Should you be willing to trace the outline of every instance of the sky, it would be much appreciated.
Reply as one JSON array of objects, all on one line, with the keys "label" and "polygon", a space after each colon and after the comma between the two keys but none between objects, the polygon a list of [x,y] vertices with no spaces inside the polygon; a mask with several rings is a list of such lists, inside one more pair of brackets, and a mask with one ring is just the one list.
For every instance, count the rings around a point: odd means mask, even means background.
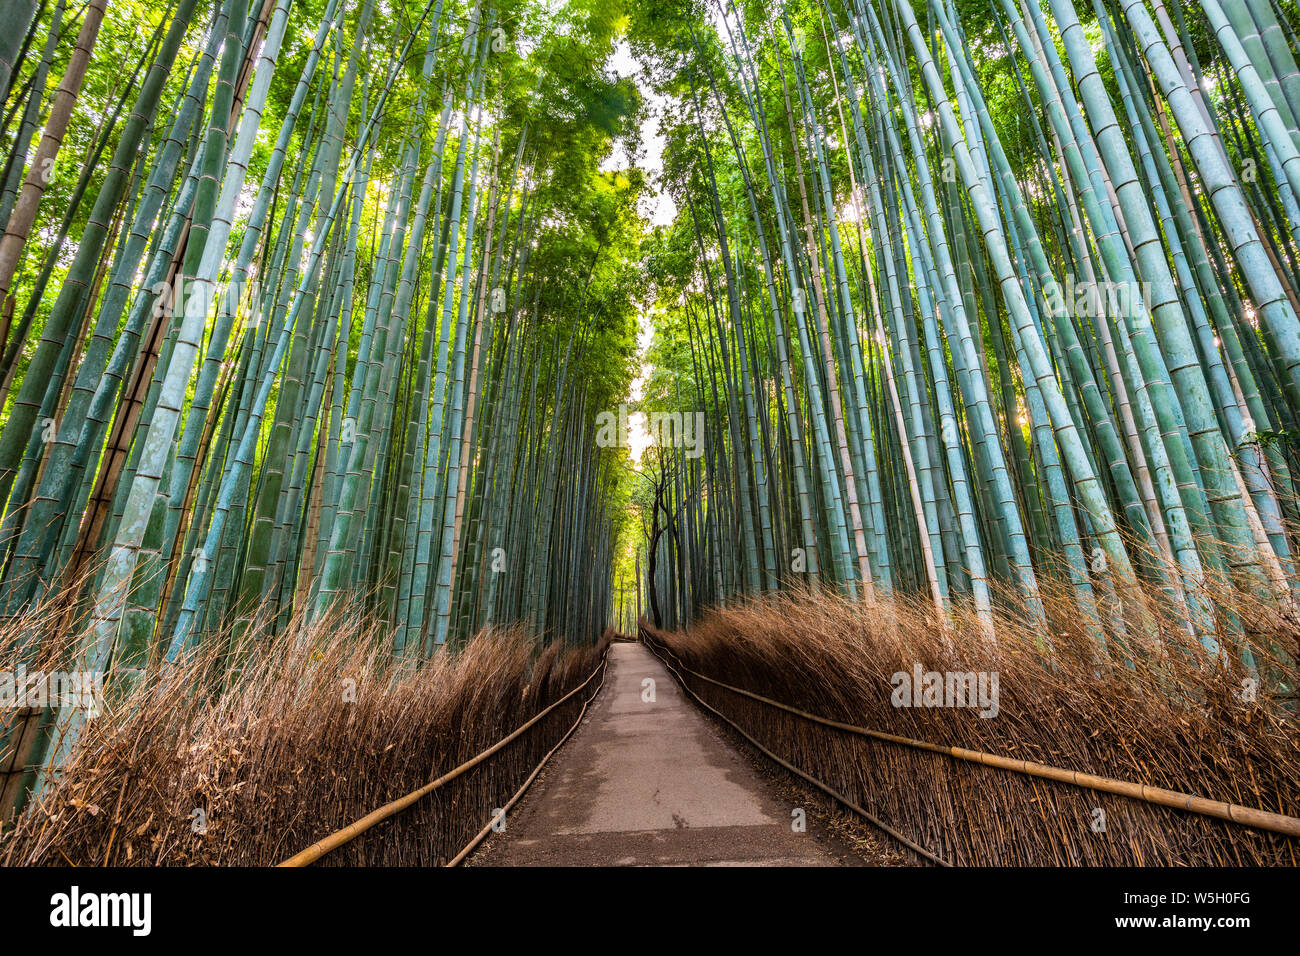
[{"label": "sky", "polygon": [[[633,56],[626,40],[620,39],[607,66],[618,76],[635,79],[645,99],[647,110],[641,129],[643,152],[637,165],[647,172],[649,189],[640,201],[639,210],[653,226],[669,225],[678,211],[672,198],[660,189],[659,178],[663,168],[662,161],[664,138],[660,133],[659,120],[667,101],[648,86],[640,65]],[[644,359],[654,333],[647,304],[639,317],[637,362],[640,370],[631,387],[631,399],[636,402],[643,397],[645,384],[652,367]],[[637,412],[629,415],[631,457],[635,467],[639,465],[642,452],[652,443],[643,414]],[[602,170],[623,169],[634,164],[621,144],[617,143],[610,157],[602,165]]]},{"label": "sky", "polygon": [[[657,178],[662,171],[662,155],[664,140],[659,127],[659,118],[668,102],[649,87],[640,65],[632,55],[627,40],[619,39],[608,65],[619,78],[630,78],[636,81],[647,106],[646,117],[640,130],[644,154],[636,164],[650,175],[648,194],[642,198],[640,212],[655,226],[666,225],[672,222],[677,210],[672,198],[659,190]],[[624,169],[634,164],[621,143],[616,143],[612,154],[601,166],[601,170]]]}]

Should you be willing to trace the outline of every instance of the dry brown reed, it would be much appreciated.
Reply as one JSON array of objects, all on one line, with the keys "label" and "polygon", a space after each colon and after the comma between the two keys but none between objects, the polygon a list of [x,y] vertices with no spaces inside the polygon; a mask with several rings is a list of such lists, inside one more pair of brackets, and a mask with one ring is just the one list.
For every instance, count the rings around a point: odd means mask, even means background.
[{"label": "dry brown reed", "polygon": [[[1242,639],[1257,650],[1256,699],[1242,689],[1252,675],[1241,664],[1240,644],[1218,659],[1206,653],[1173,616],[1147,617],[1145,634],[1132,622],[1128,651],[1113,642],[1105,653],[1089,635],[1069,592],[1045,584],[1048,627],[1027,627],[1023,610],[998,616],[995,643],[985,639],[972,611],[960,607],[945,621],[928,603],[905,600],[856,605],[827,594],[790,593],[713,610],[686,631],[648,633],[694,671],[819,716],[897,735],[1156,786],[1288,815],[1300,815],[1300,729],[1295,710],[1296,627],[1290,613],[1255,605],[1239,592],[1217,594],[1213,605],[1224,619],[1229,608],[1248,625]],[[822,726],[685,674],[690,688],[769,748],[955,865],[1297,865],[1300,840],[1207,817],[967,762]],[[978,707],[894,706],[894,675],[919,665],[923,671],[998,673],[998,715],[983,718]],[[1149,614],[1159,615],[1159,600],[1151,600]]]},{"label": "dry brown reed", "polygon": [[[182,664],[159,667],[124,698],[110,689],[107,713],[90,722],[69,764],[38,794],[0,842],[0,861],[13,865],[272,865],[391,800],[413,791],[489,747],[583,681],[598,664],[610,634],[594,646],[564,649],[554,643],[542,648],[517,627],[484,631],[459,650],[420,664],[391,662],[391,634],[372,619],[337,611],[310,624],[299,616],[279,635],[252,630],[237,640],[228,634],[209,639]],[[580,693],[492,758],[321,860],[322,865],[441,865],[456,854],[510,797],[535,765],[571,726],[583,705]],[[74,640],[44,640],[30,657],[29,669],[68,659]]]}]

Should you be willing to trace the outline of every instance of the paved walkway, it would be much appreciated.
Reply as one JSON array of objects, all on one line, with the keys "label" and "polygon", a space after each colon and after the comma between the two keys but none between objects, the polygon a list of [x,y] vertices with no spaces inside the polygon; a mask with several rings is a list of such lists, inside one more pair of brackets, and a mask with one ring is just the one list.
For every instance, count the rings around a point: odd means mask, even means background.
[{"label": "paved walkway", "polygon": [[809,819],[807,832],[794,832],[792,807],[715,728],[689,700],[659,661],[641,644],[619,643],[612,645],[604,687],[578,731],[559,752],[475,864],[492,866],[567,865],[837,865],[848,852]]}]

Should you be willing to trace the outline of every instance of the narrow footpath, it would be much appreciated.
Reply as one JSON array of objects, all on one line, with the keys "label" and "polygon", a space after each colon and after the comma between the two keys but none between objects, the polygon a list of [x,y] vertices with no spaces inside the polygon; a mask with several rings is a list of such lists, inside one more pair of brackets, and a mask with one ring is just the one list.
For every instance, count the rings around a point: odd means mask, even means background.
[{"label": "narrow footpath", "polygon": [[851,850],[807,816],[806,829],[796,828],[804,814],[779,793],[689,700],[659,661],[641,644],[615,643],[611,648],[605,685],[584,722],[489,843],[471,863],[484,866],[690,865],[835,866],[853,863]]}]

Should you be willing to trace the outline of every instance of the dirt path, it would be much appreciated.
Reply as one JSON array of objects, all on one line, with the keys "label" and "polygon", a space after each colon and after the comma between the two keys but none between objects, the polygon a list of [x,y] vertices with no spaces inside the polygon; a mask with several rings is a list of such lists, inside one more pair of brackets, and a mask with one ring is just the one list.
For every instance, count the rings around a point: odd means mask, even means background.
[{"label": "dirt path", "polygon": [[552,761],[499,833],[473,861],[473,865],[501,866],[640,865],[707,865],[830,866],[858,864],[855,854],[808,815],[805,832],[795,830],[796,811],[690,703],[658,660],[640,644],[621,643],[612,645],[605,685],[583,725]]}]

